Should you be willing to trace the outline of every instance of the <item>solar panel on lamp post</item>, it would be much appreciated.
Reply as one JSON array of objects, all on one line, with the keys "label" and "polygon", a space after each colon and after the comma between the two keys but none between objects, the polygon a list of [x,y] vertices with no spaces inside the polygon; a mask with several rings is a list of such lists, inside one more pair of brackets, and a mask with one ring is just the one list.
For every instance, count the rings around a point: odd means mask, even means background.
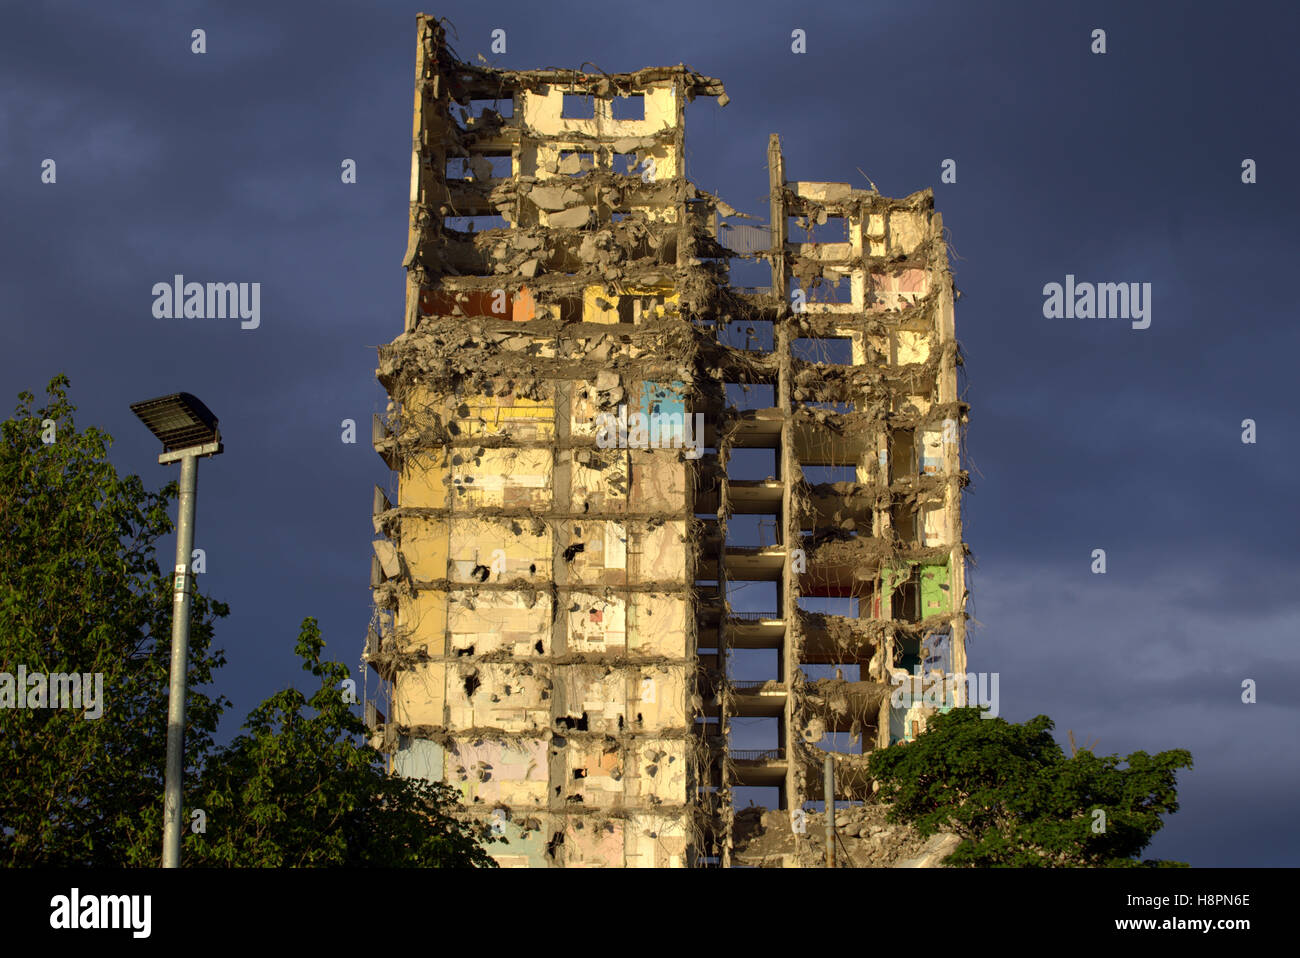
[{"label": "solar panel on lamp post", "polygon": [[170,395],[131,404],[130,409],[164,445],[159,464],[181,463],[177,542],[174,572],[172,638],[169,684],[169,701],[166,751],[163,868],[180,867],[180,849],[186,687],[192,578],[190,572],[193,541],[198,458],[220,454],[223,450],[217,419],[203,403],[187,392]]}]

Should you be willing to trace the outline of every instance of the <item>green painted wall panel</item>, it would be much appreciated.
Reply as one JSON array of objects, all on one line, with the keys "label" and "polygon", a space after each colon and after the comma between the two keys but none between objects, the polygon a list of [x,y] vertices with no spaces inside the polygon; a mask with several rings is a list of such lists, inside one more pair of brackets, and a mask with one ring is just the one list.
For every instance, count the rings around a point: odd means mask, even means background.
[{"label": "green painted wall panel", "polygon": [[944,565],[921,565],[921,615],[923,619],[931,616],[951,612],[952,606],[949,582],[950,578],[948,566]]}]

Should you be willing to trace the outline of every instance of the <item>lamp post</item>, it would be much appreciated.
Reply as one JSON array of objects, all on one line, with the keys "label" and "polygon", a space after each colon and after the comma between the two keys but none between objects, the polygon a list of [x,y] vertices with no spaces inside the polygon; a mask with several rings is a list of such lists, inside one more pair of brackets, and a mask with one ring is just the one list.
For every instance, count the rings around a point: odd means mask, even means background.
[{"label": "lamp post", "polygon": [[181,466],[178,529],[174,572],[172,638],[169,685],[169,703],[166,748],[164,837],[162,864],[164,868],[179,868],[180,851],[186,684],[188,664],[189,622],[192,589],[190,572],[193,540],[198,458],[220,454],[223,450],[217,419],[205,405],[190,393],[178,393],[131,404],[131,410],[164,446],[158,460],[161,465],[180,461]]}]

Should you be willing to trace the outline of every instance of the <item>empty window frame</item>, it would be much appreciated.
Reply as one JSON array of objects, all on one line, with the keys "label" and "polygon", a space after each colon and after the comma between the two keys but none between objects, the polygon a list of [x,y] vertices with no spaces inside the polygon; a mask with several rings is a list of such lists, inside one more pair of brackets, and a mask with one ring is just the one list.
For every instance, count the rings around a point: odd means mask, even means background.
[{"label": "empty window frame", "polygon": [[[812,216],[806,217],[791,215],[787,221],[787,237],[789,242],[821,244],[846,243],[849,241],[848,221],[845,217],[837,215]],[[823,222],[818,222],[819,217]]]},{"label": "empty window frame", "polygon": [[512,96],[504,96],[499,98],[487,99],[472,99],[470,103],[469,112],[471,116],[476,117],[482,116],[486,112],[494,112],[504,119],[512,118],[514,114],[514,101]]},{"label": "empty window frame", "polygon": [[727,465],[728,478],[732,480],[760,480],[775,479],[777,475],[777,450],[758,448],[739,448],[732,450]]},{"label": "empty window frame", "polygon": [[595,98],[588,94],[564,93],[561,114],[562,118],[583,119],[593,119],[595,115]]},{"label": "empty window frame", "polygon": [[559,155],[558,170],[560,174],[576,177],[585,175],[597,166],[593,152],[574,150],[561,150]]},{"label": "empty window frame", "polygon": [[852,284],[848,276],[838,276],[834,277],[819,277],[807,284],[797,278],[792,278],[789,285],[791,302],[797,305],[801,300],[805,304],[825,303],[836,304],[843,304],[852,302]]},{"label": "empty window frame", "polygon": [[719,329],[719,339],[725,345],[745,351],[770,352],[774,349],[774,333],[772,321],[755,321],[753,322],[735,322],[726,324]]},{"label": "empty window frame", "polygon": [[639,121],[645,119],[645,95],[638,93],[614,98],[611,103],[612,119],[617,120],[628,120]]},{"label": "empty window frame", "polygon": [[850,465],[836,466],[820,466],[800,465],[805,481],[811,485],[839,482],[857,482],[857,466]]},{"label": "empty window frame", "polygon": [[767,409],[775,407],[775,387],[770,384],[725,383],[725,389],[726,401],[729,406],[743,410]]},{"label": "empty window frame", "polygon": [[905,477],[917,475],[918,471],[916,440],[914,429],[893,429],[890,436],[890,459],[892,479],[897,480]]},{"label": "empty window frame", "polygon": [[444,219],[444,229],[466,233],[476,233],[488,230],[509,228],[510,224],[500,215],[486,215],[482,216],[452,216]]},{"label": "empty window frame", "polygon": [[811,362],[830,364],[851,365],[853,361],[852,339],[845,337],[799,337],[791,343],[791,357]]},{"label": "empty window frame", "polygon": [[448,180],[458,179],[481,180],[510,178],[513,172],[511,154],[493,155],[476,154],[471,157],[448,157],[445,174]]}]

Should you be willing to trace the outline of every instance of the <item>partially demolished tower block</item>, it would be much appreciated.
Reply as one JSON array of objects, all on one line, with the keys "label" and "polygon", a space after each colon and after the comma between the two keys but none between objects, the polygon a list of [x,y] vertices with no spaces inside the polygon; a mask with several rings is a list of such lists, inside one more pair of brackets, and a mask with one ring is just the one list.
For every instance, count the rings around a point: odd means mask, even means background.
[{"label": "partially demolished tower block", "polygon": [[[386,419],[376,417],[374,447],[397,474],[397,500],[375,490],[374,623],[364,657],[388,685],[387,717],[368,707],[368,723],[400,774],[448,783],[506,841],[488,848],[501,864],[536,867],[729,865],[734,787],[780,785],[782,808],[821,799],[822,734],[853,729],[868,750],[913,734],[925,709],[890,709],[889,672],[940,656],[947,671],[964,671],[964,601],[958,446],[966,407],[958,400],[951,282],[939,219],[928,191],[897,201],[836,183],[786,183],[778,140],[770,148],[772,230],[751,227],[736,251],[719,244],[718,216],[735,212],[684,178],[684,104],[702,94],[727,102],[722,83],[678,65],[623,74],[488,69],[456,60],[436,19],[419,16],[405,332],[380,350],[378,376],[391,398]],[[704,419],[703,455],[627,431],[613,448],[597,428],[602,414],[631,419],[636,413]],[[727,748],[732,718],[779,716],[781,748],[756,756]],[[775,649],[780,671],[761,687],[729,679],[730,649]],[[787,217],[843,217],[850,241],[823,245],[786,242]],[[775,516],[781,545],[762,548],[728,543],[728,518],[738,512]],[[745,579],[778,582],[778,608],[759,616],[732,611],[727,594]],[[745,254],[772,262],[773,288],[745,294],[728,286],[730,259]],[[733,448],[775,449],[777,474],[769,480],[727,478]],[[727,383],[772,386],[776,407],[749,411],[727,405]],[[839,754],[843,800],[868,791],[860,754]],[[856,598],[853,616],[801,611],[800,595]],[[860,681],[806,679],[803,663],[860,665]],[[803,347],[843,340],[852,348],[838,366],[809,360]],[[765,350],[729,346],[735,329],[769,326],[775,333]],[[855,481],[808,484],[800,466],[847,466]],[[852,302],[819,302],[819,280],[849,281]],[[641,118],[615,118],[627,105],[641,106]]]}]

